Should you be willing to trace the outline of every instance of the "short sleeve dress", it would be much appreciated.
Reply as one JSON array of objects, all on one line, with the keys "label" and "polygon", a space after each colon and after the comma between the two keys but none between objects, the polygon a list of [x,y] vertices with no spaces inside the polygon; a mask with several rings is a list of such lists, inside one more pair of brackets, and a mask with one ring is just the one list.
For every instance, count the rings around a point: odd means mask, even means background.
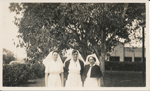
[{"label": "short sleeve dress", "polygon": [[[80,75],[82,67],[78,59],[77,62],[75,62],[72,60],[70,60],[70,62],[68,66],[69,66],[67,72],[68,70],[68,77],[67,78],[65,87],[82,87],[82,84],[81,75]],[[83,63],[83,65],[84,65],[84,64]],[[83,67],[84,69],[84,66]]]},{"label": "short sleeve dress", "polygon": [[61,62],[56,61],[56,62],[52,60],[52,61],[49,62],[46,67],[45,72],[45,73],[49,73],[48,80],[48,87],[61,87],[61,80],[60,73],[64,72],[63,71],[63,64],[59,63]]}]

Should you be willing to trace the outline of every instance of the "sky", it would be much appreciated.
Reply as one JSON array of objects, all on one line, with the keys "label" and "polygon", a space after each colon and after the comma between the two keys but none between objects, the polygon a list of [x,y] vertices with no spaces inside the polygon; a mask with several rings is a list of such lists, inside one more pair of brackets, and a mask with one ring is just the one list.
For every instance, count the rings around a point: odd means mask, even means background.
[{"label": "sky", "polygon": [[[11,51],[16,55],[17,53],[17,57],[26,57],[26,54],[25,49],[21,48],[16,48],[14,44],[13,43],[13,38],[15,42],[19,42],[18,41],[17,37],[16,37],[18,33],[17,34],[18,29],[16,25],[13,23],[14,19],[15,13],[11,13],[8,8],[9,7],[9,3],[7,2],[2,1],[4,2],[1,4],[2,9],[1,7],[2,13],[1,11],[2,19],[1,18],[2,22],[1,36],[0,36],[2,40],[2,47],[7,49]],[[139,46],[143,45],[139,43]],[[127,45],[125,46],[129,46],[131,45]]]},{"label": "sky", "polygon": [[[5,2],[3,2],[2,7],[2,15],[1,13],[2,17],[2,27],[1,31],[2,47],[7,49],[11,51],[16,55],[16,53],[18,58],[26,57],[26,54],[25,49],[21,48],[16,48],[14,44],[13,43],[13,42],[18,42],[18,38],[16,36],[18,35],[18,31],[17,33],[18,29],[17,26],[13,23],[14,19],[15,13],[11,13],[8,8],[9,7],[9,3]],[[14,38],[14,41],[13,40]]]}]

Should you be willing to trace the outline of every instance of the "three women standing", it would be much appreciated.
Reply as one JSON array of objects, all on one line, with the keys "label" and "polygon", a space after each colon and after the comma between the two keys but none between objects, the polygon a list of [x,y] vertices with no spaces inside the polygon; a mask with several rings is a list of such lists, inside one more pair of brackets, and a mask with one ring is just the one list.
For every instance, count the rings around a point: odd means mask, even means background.
[{"label": "three women standing", "polygon": [[[95,54],[89,55],[88,55],[86,59],[86,63],[84,65],[84,61],[81,55],[78,50],[73,50],[72,52],[67,58],[64,63],[64,67],[61,59],[59,55],[56,51],[51,52],[48,56],[43,62],[44,63],[46,67],[45,72],[45,83],[46,87],[59,87],[63,86],[65,80],[65,87],[81,87],[83,86],[82,83],[84,82],[84,87],[99,87],[100,85],[100,78],[102,75],[99,65],[99,61]],[[63,71],[64,73],[64,80],[63,79]]]}]

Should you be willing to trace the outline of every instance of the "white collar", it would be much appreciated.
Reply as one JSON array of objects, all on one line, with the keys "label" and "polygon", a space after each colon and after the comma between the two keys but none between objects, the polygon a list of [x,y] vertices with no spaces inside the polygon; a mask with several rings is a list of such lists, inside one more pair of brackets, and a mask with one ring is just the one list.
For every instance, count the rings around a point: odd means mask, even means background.
[{"label": "white collar", "polygon": [[78,63],[79,62],[78,58],[76,62],[74,62],[74,60],[72,58],[70,62],[75,63]]},{"label": "white collar", "polygon": [[95,66],[96,64],[94,62],[93,66],[91,66],[91,65],[90,63],[90,67],[92,67]]}]

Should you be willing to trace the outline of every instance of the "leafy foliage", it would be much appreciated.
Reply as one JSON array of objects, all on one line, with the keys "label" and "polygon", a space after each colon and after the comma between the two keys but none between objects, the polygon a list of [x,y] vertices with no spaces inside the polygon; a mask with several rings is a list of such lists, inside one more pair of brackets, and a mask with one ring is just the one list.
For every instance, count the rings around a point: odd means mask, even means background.
[{"label": "leafy foliage", "polygon": [[45,66],[42,64],[36,63],[32,65],[32,72],[30,73],[34,73],[37,77],[37,78],[41,78],[45,76]]},{"label": "leafy foliage", "polygon": [[30,79],[40,78],[45,76],[44,72],[45,70],[45,68],[43,64],[40,64],[36,63],[32,65],[30,64],[19,64],[7,65],[3,65],[3,86],[15,86],[26,82]]},{"label": "leafy foliage", "polygon": [[[19,3],[11,3],[9,8],[11,12],[16,12],[16,14],[20,14],[20,13],[24,16],[21,18],[16,18],[16,22],[15,23],[19,28],[19,33],[21,33],[21,35],[17,36],[23,38],[27,51],[28,55],[28,57],[35,59],[37,59],[41,58],[41,59],[48,54],[50,50],[54,50],[55,49],[60,50],[70,48],[78,49],[81,53],[82,55],[86,57],[86,55],[94,52],[98,55],[100,55],[102,51],[100,50],[103,49],[106,51],[110,51],[110,49],[118,43],[122,39],[124,39],[123,43],[129,42],[130,40],[128,37],[130,33],[129,28],[131,25],[132,27],[132,21],[137,20],[141,20],[138,22],[141,22],[145,20],[145,4],[143,3],[106,3],[108,4],[100,3]],[[103,45],[101,44],[105,44],[105,46]]]},{"label": "leafy foliage", "polygon": [[3,85],[6,86],[16,85],[20,83],[26,82],[29,78],[29,69],[30,69],[27,65],[23,64],[15,64],[13,65],[4,65],[3,68]]},{"label": "leafy foliage", "polygon": [[9,64],[10,62],[15,60],[15,58],[13,52],[10,51],[4,48],[3,49],[3,64]]}]

